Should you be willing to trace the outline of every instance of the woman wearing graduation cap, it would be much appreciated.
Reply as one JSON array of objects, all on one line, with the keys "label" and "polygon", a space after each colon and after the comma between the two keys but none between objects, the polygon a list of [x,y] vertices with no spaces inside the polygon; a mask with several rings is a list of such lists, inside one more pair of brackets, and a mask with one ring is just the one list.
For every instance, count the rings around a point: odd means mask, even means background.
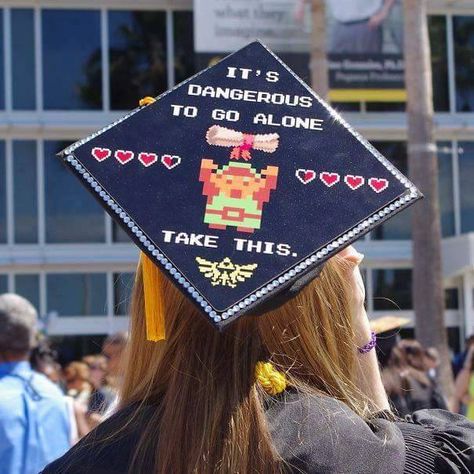
[{"label": "woman wearing graduation cap", "polygon": [[[362,257],[351,246],[326,263],[320,275],[282,306],[263,315],[241,317],[221,334],[210,326],[187,299],[142,255],[133,296],[130,355],[119,411],[59,460],[48,467],[44,473],[216,473],[265,473],[288,472],[327,473],[468,473],[474,470],[474,426],[461,416],[438,410],[421,410],[406,421],[396,420],[392,414],[381,380],[368,319],[364,307],[364,289],[358,266]],[[148,297],[160,299],[166,330],[166,340],[158,343],[147,342],[146,314]],[[152,280],[158,296],[151,296],[147,287]]]},{"label": "woman wearing graduation cap", "polygon": [[[272,473],[474,473],[474,425],[461,416],[440,410],[420,410],[404,421],[393,416],[382,382],[375,352],[375,333],[371,331],[364,306],[364,287],[359,269],[362,257],[348,244],[420,197],[415,187],[348,127],[339,116],[316,101],[308,113],[321,118],[327,134],[293,131],[287,133],[250,135],[251,122],[244,123],[246,132],[209,127],[209,122],[195,122],[184,137],[183,121],[170,117],[168,104],[180,101],[185,83],[156,102],[130,114],[117,126],[110,127],[68,148],[63,155],[65,162],[129,234],[142,251],[133,290],[128,361],[118,411],[45,470],[43,474],[64,473],[257,474]],[[313,93],[259,43],[253,43],[204,72],[198,80],[238,86],[235,76],[223,80],[228,65],[243,66],[254,60],[262,70],[277,71],[282,85],[299,95]],[[173,149],[160,163],[150,153],[143,157],[144,142],[149,149]],[[347,144],[359,158],[353,162],[335,151]],[[247,90],[262,88],[257,76],[247,77]],[[254,105],[231,103],[244,116]],[[159,130],[166,127],[163,134],[141,136],[142,129]],[[326,152],[315,156],[307,151],[324,147]],[[234,146],[230,159],[226,146]],[[336,170],[337,160],[346,164]],[[263,146],[270,138],[272,147]]]}]

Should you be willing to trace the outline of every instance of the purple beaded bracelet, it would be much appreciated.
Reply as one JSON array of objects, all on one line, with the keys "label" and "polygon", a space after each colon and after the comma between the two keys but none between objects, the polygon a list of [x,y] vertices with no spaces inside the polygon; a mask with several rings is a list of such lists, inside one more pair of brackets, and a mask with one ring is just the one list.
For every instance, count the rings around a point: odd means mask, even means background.
[{"label": "purple beaded bracelet", "polygon": [[376,333],[373,331],[371,331],[371,337],[370,341],[361,347],[358,348],[359,353],[364,354],[370,352],[376,345],[377,338],[376,337]]}]

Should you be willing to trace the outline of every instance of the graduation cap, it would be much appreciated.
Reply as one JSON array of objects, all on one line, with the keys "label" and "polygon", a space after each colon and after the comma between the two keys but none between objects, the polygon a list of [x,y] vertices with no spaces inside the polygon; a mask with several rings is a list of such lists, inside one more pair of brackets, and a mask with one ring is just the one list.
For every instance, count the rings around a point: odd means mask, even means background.
[{"label": "graduation cap", "polygon": [[[164,273],[200,310],[219,329],[246,313],[259,313],[288,298],[314,277],[324,261],[422,196],[415,186],[322,100],[287,66],[259,41],[248,45],[102,129],[68,147],[59,155],[143,252],[144,284],[157,293],[158,277]],[[164,335],[148,313],[160,313],[156,297],[145,295],[148,336],[157,340]]]}]

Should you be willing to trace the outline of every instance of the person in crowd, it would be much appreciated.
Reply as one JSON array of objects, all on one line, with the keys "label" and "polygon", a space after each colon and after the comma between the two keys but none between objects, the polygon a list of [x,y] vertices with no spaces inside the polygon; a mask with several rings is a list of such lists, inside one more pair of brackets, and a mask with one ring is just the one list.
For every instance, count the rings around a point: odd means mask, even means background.
[{"label": "person in crowd", "polygon": [[128,340],[128,332],[118,332],[108,336],[104,341],[102,348],[102,353],[107,361],[107,373],[110,383],[116,388],[118,388],[122,382],[124,370],[124,355]]},{"label": "person in crowd", "polygon": [[428,347],[425,351],[425,363],[427,374],[433,382],[437,382],[438,378],[438,369],[440,365],[440,360],[441,362],[439,351],[434,347]]},{"label": "person in crowd", "polygon": [[107,371],[107,361],[103,355],[98,354],[94,355],[88,355],[83,358],[83,362],[87,364],[90,372],[90,382],[92,386],[92,391],[89,397],[87,408],[83,414],[84,422],[79,425],[82,427],[87,426],[87,431],[82,433],[87,435],[87,432],[94,428],[103,420],[105,415],[115,401],[117,395],[116,391],[108,384]]},{"label": "person in crowd", "polygon": [[[66,394],[67,388],[63,373],[61,366],[57,361],[57,355],[56,351],[52,349],[47,339],[42,334],[38,339],[37,345],[33,349],[30,356],[30,361],[32,369],[44,375],[61,389],[62,393]],[[72,395],[66,395],[65,399],[68,407],[68,412],[71,429],[71,444],[75,444],[79,439],[87,434],[91,428],[86,417],[87,412],[84,403],[84,398],[76,400]]]},{"label": "person in crowd", "polygon": [[465,411],[467,418],[474,421],[474,344],[471,344],[465,358],[463,367],[458,374],[455,381],[455,403],[454,410],[458,412]]},{"label": "person in crowd", "polygon": [[[384,389],[365,308],[362,278],[358,266],[362,257],[350,246],[324,264],[321,273],[283,303],[259,315],[246,314],[221,332],[216,331],[202,316],[195,305],[142,256],[134,287],[131,311],[132,326],[128,360],[121,392],[120,409],[61,458],[46,468],[44,474],[155,472],[181,474],[194,472],[204,474],[303,472],[308,473],[457,473],[474,471],[474,425],[461,416],[441,410],[420,410],[404,421],[394,416]],[[148,288],[150,281],[154,282],[152,294],[162,306],[167,340],[156,343],[146,341]],[[404,368],[417,363],[418,346],[411,344],[411,359],[405,354]]]},{"label": "person in crowd", "polygon": [[62,374],[62,370],[60,365],[57,361],[57,355],[56,351],[52,350],[46,339],[44,337],[39,340],[37,346],[31,351],[30,361],[32,369],[44,375],[54,383],[61,387],[62,390],[65,391],[65,386]]},{"label": "person in crowd", "polygon": [[107,375],[107,361],[103,355],[97,354],[83,357],[82,361],[87,364],[89,371],[89,380],[92,386],[92,392],[90,395],[88,403],[88,413],[101,415],[105,413],[115,397],[114,392],[108,384]]},{"label": "person in crowd", "polygon": [[66,386],[66,393],[78,402],[87,407],[92,390],[92,385],[90,381],[90,373],[89,368],[85,362],[74,361],[67,365],[64,370],[64,375]]},{"label": "person in crowd", "polygon": [[468,353],[472,346],[474,348],[474,333],[465,339],[465,350],[458,353],[454,356],[452,363],[453,373],[455,378],[463,368]]},{"label": "person in crowd", "polygon": [[107,362],[107,375],[108,389],[112,392],[113,396],[105,413],[103,414],[102,419],[106,418],[115,411],[118,405],[118,398],[120,387],[122,386],[124,373],[125,352],[128,342],[129,337],[127,332],[121,331],[108,336],[105,339],[102,346],[102,353]]},{"label": "person in crowd", "polygon": [[68,404],[60,389],[43,375],[32,370],[29,360],[36,341],[37,312],[30,302],[16,294],[0,294],[0,474],[37,474],[44,466],[63,454],[71,445],[72,430]]},{"label": "person in crowd", "polygon": [[426,351],[418,341],[409,339],[405,339],[399,341],[392,351],[387,367],[383,370],[382,377],[386,391],[397,413],[401,416],[406,416],[418,410],[429,408],[438,408],[447,409],[446,403],[439,389],[436,381],[430,378],[427,371],[428,367],[426,364]]}]

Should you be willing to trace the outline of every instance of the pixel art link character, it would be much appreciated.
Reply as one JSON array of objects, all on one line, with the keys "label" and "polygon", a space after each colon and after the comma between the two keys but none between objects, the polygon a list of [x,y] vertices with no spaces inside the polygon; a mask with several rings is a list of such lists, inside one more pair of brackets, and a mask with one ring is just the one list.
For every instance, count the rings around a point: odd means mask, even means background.
[{"label": "pixel art link character", "polygon": [[202,159],[199,180],[204,183],[203,188],[203,195],[208,196],[205,211],[204,222],[208,224],[211,229],[225,230],[227,226],[235,226],[239,232],[253,233],[255,229],[260,229],[263,209],[263,204],[269,201],[271,191],[276,189],[278,172],[278,166],[268,166],[257,173],[250,163],[230,162],[221,168],[210,159]]}]

